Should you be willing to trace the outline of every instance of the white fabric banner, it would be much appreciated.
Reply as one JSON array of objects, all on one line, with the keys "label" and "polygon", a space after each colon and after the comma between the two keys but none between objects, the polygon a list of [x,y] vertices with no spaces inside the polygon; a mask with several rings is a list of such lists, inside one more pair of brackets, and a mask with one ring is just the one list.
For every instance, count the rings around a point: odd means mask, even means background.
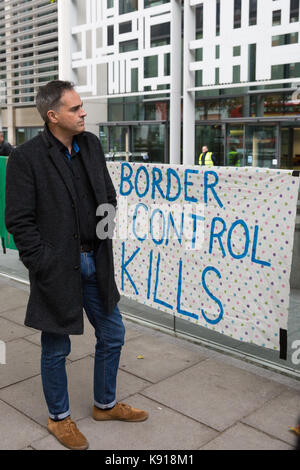
[{"label": "white fabric banner", "polygon": [[118,195],[118,208],[114,238],[114,248],[116,279],[121,294],[194,323],[227,335],[235,339],[274,349],[279,349],[279,329],[287,329],[289,298],[289,285],[299,184],[299,178],[291,175],[293,171],[246,167],[214,167],[162,165],[123,162],[107,164]]}]

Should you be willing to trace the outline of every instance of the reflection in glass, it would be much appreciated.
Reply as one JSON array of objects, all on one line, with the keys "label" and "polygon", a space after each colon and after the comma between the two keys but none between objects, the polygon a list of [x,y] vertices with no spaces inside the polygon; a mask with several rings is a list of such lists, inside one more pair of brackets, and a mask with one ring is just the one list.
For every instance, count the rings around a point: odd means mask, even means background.
[{"label": "reflection in glass", "polygon": [[277,133],[277,126],[254,126],[248,125],[246,128],[245,140],[246,144],[245,155],[245,166],[263,167],[272,168],[277,167],[276,149]]},{"label": "reflection in glass", "polygon": [[226,151],[226,157],[225,164],[228,166],[244,166],[244,129],[243,125],[234,125],[232,126],[227,126]]},{"label": "reflection in glass", "polygon": [[138,9],[138,0],[119,0],[119,14],[124,14],[135,11]]},{"label": "reflection in glass", "polygon": [[199,157],[201,153],[203,146],[207,146],[209,151],[211,151],[216,158],[218,166],[223,165],[224,159],[224,137],[225,125],[196,125],[195,134],[195,164],[198,165]]},{"label": "reflection in glass", "polygon": [[150,163],[157,162],[164,163],[165,137],[165,125],[142,125],[138,126],[132,126],[132,143],[131,150],[132,154],[131,161],[146,161]]}]

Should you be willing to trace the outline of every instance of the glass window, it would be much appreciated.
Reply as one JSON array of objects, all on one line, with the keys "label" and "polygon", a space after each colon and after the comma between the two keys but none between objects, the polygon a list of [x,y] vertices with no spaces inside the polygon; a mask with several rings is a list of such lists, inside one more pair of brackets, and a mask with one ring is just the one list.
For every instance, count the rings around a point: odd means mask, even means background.
[{"label": "glass window", "polygon": [[121,42],[119,44],[119,52],[121,53],[126,52],[133,51],[138,49],[138,40],[136,39],[133,40]]},{"label": "glass window", "polygon": [[127,33],[132,31],[132,22],[130,21],[126,22],[124,22],[119,24],[119,34],[122,34]]},{"label": "glass window", "polygon": [[240,81],[240,65],[234,65],[233,68],[233,77],[232,82],[235,83],[239,83]]},{"label": "glass window", "polygon": [[107,154],[109,151],[109,142],[108,138],[109,134],[109,127],[107,126],[100,126],[99,131],[99,137],[104,154]]},{"label": "glass window", "polygon": [[234,0],[234,28],[240,28],[241,26],[241,0]]},{"label": "glass window", "polygon": [[127,121],[137,121],[143,119],[143,113],[141,97],[126,97],[128,98],[124,98],[124,120]]},{"label": "glass window", "polygon": [[248,64],[248,79],[251,83],[252,82],[256,80],[256,44],[249,44],[248,47],[248,56],[249,60]]},{"label": "glass window", "polygon": [[195,73],[195,84],[196,88],[198,86],[202,86],[203,80],[203,71],[201,70],[196,70]]},{"label": "glass window", "polygon": [[29,128],[17,128],[16,131],[16,145],[19,145],[31,139],[36,136],[43,131],[43,127],[35,127],[31,128],[27,127]]},{"label": "glass window", "polygon": [[218,59],[220,58],[220,46],[218,45],[216,45],[215,54],[215,58]]},{"label": "glass window", "polygon": [[144,111],[145,115],[144,119],[147,120],[167,120],[168,118],[168,102],[164,101],[148,101],[150,102],[145,101],[144,104]]},{"label": "glass window", "polygon": [[218,85],[219,83],[219,67],[217,68],[215,68],[215,84]]},{"label": "glass window", "polygon": [[202,61],[203,59],[203,48],[198,48],[200,49],[196,49],[195,52],[195,61]]},{"label": "glass window", "polygon": [[291,94],[275,94],[273,95],[268,95],[264,97],[264,116],[268,117],[275,116],[290,116],[300,114],[300,100],[292,100]]},{"label": "glass window", "polygon": [[256,25],[257,23],[257,0],[250,0],[249,5],[249,26]]},{"label": "glass window", "polygon": [[199,157],[203,146],[207,146],[209,150],[213,153],[217,161],[217,165],[223,165],[224,161],[224,136],[225,126],[220,124],[212,125],[202,125],[196,124],[195,131],[195,165],[199,165]]},{"label": "glass window", "polygon": [[114,4],[114,0],[107,0],[107,8],[113,8]]},{"label": "glass window", "polygon": [[[216,120],[228,118],[240,118],[244,116],[243,112],[244,110],[244,97],[233,97],[232,98],[220,99],[217,98],[213,99],[207,99],[201,100],[201,98],[196,100],[196,108],[195,120]],[[218,79],[218,73],[216,68],[216,79]]]},{"label": "glass window", "polygon": [[225,163],[226,166],[244,166],[244,125],[228,125],[227,128],[226,144]]},{"label": "glass window", "polygon": [[109,46],[114,44],[114,27],[115,26],[111,25],[107,27],[107,45]]},{"label": "glass window", "polygon": [[281,79],[296,78],[300,77],[300,62],[296,63],[288,64],[273,65],[271,69],[271,79]]},{"label": "glass window", "polygon": [[165,76],[169,76],[170,74],[170,53],[166,53],[165,55],[164,53],[164,74]]},{"label": "glass window", "polygon": [[248,166],[272,168],[277,167],[278,162],[277,157],[276,145],[277,139],[277,126],[264,126],[254,125],[256,126],[246,125],[245,140],[245,165]]},{"label": "glass window", "polygon": [[280,25],[281,23],[281,10],[275,10],[274,12],[273,10],[272,21],[272,25],[275,26]]},{"label": "glass window", "polygon": [[164,23],[153,25],[151,27],[151,47],[161,46],[170,44],[170,22],[166,22],[168,23]]},{"label": "glass window", "polygon": [[219,36],[220,34],[220,0],[216,0],[216,36]]},{"label": "glass window", "polygon": [[144,57],[144,78],[158,77],[158,56],[146,56],[148,57]]},{"label": "glass window", "polygon": [[273,47],[285,45],[298,43],[298,32],[293,32],[295,33],[291,33],[285,34],[272,36],[272,45]]},{"label": "glass window", "polygon": [[132,68],[131,71],[131,92],[137,92],[138,90],[138,68]]},{"label": "glass window", "polygon": [[241,46],[233,46],[233,56],[240,56],[241,54]]},{"label": "glass window", "polygon": [[148,125],[132,126],[132,142],[131,151],[133,154],[131,160],[140,161],[145,161],[149,163],[153,163],[156,162],[160,163],[164,163],[165,159],[164,157],[165,149],[165,125],[158,124],[152,125]]},{"label": "glass window", "polygon": [[196,39],[202,39],[203,37],[203,4],[199,4],[201,5],[197,5],[196,10]]},{"label": "glass window", "polygon": [[290,22],[298,22],[299,20],[299,0],[290,0]]},{"label": "glass window", "polygon": [[123,99],[121,98],[110,98],[108,101],[108,120],[111,121],[120,121],[124,120],[123,105]]},{"label": "glass window", "polygon": [[144,8],[147,8],[156,6],[171,2],[169,1],[171,0],[144,0]]},{"label": "glass window", "polygon": [[292,125],[288,126],[281,127],[281,163],[280,168],[287,169],[300,170],[300,128]]},{"label": "glass window", "polygon": [[135,11],[138,9],[138,0],[119,0],[119,14],[124,14]]}]

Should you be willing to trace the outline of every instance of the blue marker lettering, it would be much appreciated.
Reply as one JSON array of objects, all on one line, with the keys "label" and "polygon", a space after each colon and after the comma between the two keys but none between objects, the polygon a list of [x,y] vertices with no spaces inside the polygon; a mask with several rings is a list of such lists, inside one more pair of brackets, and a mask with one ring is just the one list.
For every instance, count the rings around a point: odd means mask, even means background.
[{"label": "blue marker lettering", "polygon": [[213,295],[209,290],[206,284],[205,277],[207,272],[212,271],[214,272],[219,276],[217,277],[221,278],[221,274],[220,273],[216,268],[208,266],[203,270],[202,275],[202,284],[207,294],[218,304],[220,309],[220,313],[218,317],[214,320],[209,319],[206,315],[203,309],[201,309],[201,311],[202,315],[207,322],[211,324],[216,324],[220,322],[223,316],[224,310],[223,311],[223,306],[220,300]]},{"label": "blue marker lettering", "polygon": [[[208,197],[207,193],[208,189],[210,189],[214,197],[220,208],[224,207],[216,192],[214,188],[218,183],[219,179],[217,173],[214,171],[205,171],[204,176],[204,201],[206,205],[208,201]],[[208,183],[208,175],[210,175],[214,176],[215,180],[213,183]]]},{"label": "blue marker lettering", "polygon": [[[216,238],[218,239],[219,243],[223,256],[224,258],[226,255],[226,254],[221,238],[223,235],[226,229],[226,224],[224,220],[222,218],[218,217],[214,217],[211,224],[210,240],[209,245],[209,251],[210,255],[212,253],[213,243],[213,239]],[[214,233],[215,227],[215,225],[217,221],[221,222],[223,226],[223,229],[218,233]]]}]

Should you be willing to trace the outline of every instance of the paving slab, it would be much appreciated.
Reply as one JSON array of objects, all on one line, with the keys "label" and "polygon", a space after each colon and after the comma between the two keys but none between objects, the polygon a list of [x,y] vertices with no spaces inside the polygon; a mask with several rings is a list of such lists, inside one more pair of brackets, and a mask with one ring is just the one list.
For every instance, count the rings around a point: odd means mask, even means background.
[{"label": "paving slab", "polygon": [[0,313],[23,306],[27,306],[29,294],[26,292],[18,288],[6,285],[0,285]]},{"label": "paving slab", "polygon": [[[24,326],[24,322],[26,313],[26,304],[22,306],[14,309],[10,309],[6,311],[2,312],[0,312],[0,316],[1,318],[5,318],[18,324],[22,326]],[[32,333],[38,331],[32,328],[31,327]]]},{"label": "paving slab", "polygon": [[[208,442],[217,436],[217,432],[193,420],[138,394],[131,397],[128,403],[133,406],[148,410],[149,414],[148,420],[140,423],[130,423],[114,421],[100,422],[95,421],[91,417],[80,420],[77,423],[80,430],[88,440],[90,445],[89,450],[146,450],[150,449],[163,450],[185,450],[196,449]],[[58,449],[62,447],[53,436],[49,436],[33,443],[32,446],[36,449],[42,450],[47,449]]]},{"label": "paving slab", "polygon": [[41,439],[49,433],[46,429],[29,419],[11,407],[0,400],[0,414],[1,418],[0,429],[0,440],[1,450],[18,450],[28,446],[31,442],[33,440]]},{"label": "paving slab", "polygon": [[295,434],[288,429],[299,424],[300,410],[300,393],[293,390],[286,390],[277,397],[265,404],[259,409],[242,420],[245,423],[292,445],[295,443]]},{"label": "paving slab", "polygon": [[[170,341],[166,334],[163,340],[159,337],[150,334],[146,335],[144,334],[126,343],[123,348],[120,361],[120,368],[134,374],[139,377],[143,378],[155,383],[178,372],[187,367],[189,367],[198,362],[203,360],[207,357],[201,354],[179,346]],[[137,356],[142,356],[142,359],[138,359]]]},{"label": "paving slab", "polygon": [[40,370],[40,349],[35,345],[30,343],[24,339],[16,339],[6,343],[6,364],[0,364],[0,389],[2,388],[33,376],[39,374]]},{"label": "paving slab", "polygon": [[7,342],[12,340],[15,339],[25,337],[29,335],[32,335],[32,331],[31,329],[24,326],[24,327],[9,320],[0,317],[0,337],[1,341]]},{"label": "paving slab", "polygon": [[238,368],[216,360],[208,359],[167,379],[144,390],[143,394],[162,403],[219,431],[223,431],[237,421],[251,413],[284,390],[284,386],[275,382]]},{"label": "paving slab", "polygon": [[227,430],[215,439],[211,441],[199,449],[203,450],[293,450],[294,448],[286,443],[274,438],[255,429],[238,422],[237,424]]},{"label": "paving slab", "polygon": [[[34,377],[4,388],[0,390],[0,399],[7,403],[42,425],[47,425],[48,412],[42,388],[41,376],[39,375]],[[90,356],[77,361],[67,364],[68,387],[69,393],[71,414],[73,419],[79,419],[85,417],[90,416],[93,403],[93,377],[94,359]],[[117,379],[117,400],[122,401],[127,397],[145,389],[150,383],[125,372],[119,371]]]}]

